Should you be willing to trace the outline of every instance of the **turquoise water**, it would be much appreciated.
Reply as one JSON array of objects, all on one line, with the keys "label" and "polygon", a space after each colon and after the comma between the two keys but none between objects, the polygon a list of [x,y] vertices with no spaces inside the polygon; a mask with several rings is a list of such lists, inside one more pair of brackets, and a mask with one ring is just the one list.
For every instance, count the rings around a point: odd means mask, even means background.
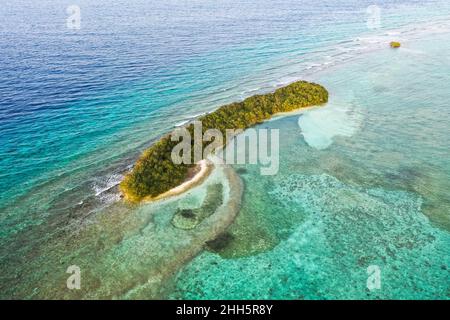
[{"label": "turquoise water", "polygon": [[[450,113],[448,106],[450,64],[447,56],[449,34],[444,34],[406,42],[402,51],[384,50],[364,56],[346,65],[323,73],[315,78],[332,92],[329,105],[298,116],[277,120],[263,126],[281,129],[280,173],[273,177],[261,177],[258,170],[250,169],[242,176],[247,187],[241,212],[236,221],[229,229],[235,240],[219,255],[206,252],[197,257],[177,275],[175,292],[170,297],[196,299],[201,298],[352,299],[449,299],[450,290],[450,199],[447,192],[450,187],[449,134]],[[367,290],[367,267],[375,264],[381,269],[381,290]]]},{"label": "turquoise water", "polygon": [[[275,6],[272,1],[250,1],[240,5],[222,1],[206,1],[150,3],[142,1],[92,4],[81,0],[82,28],[77,31],[65,29],[65,5],[43,0],[38,7],[28,0],[3,5],[0,12],[5,18],[0,27],[0,64],[2,68],[0,87],[0,182],[4,189],[0,196],[0,266],[0,297],[5,298],[386,298],[449,298],[450,163],[449,126],[449,7],[447,1],[414,1],[382,2],[381,30],[368,30],[366,9],[371,1],[346,1],[342,3],[283,1]],[[259,176],[259,169],[250,166],[240,175],[245,187],[241,199],[238,179],[226,169],[216,171],[204,186],[163,203],[134,206],[122,202],[116,186],[143,148],[174,126],[222,104],[269,90],[297,79],[315,80],[330,90],[330,104],[299,116],[282,118],[262,125],[281,129],[280,173],[272,177]],[[224,183],[223,201],[227,204],[193,230],[179,230],[170,223],[177,209],[200,207],[210,183]],[[82,291],[66,290],[67,266],[76,264],[82,269]],[[382,289],[369,292],[366,287],[368,265],[380,266]],[[204,244],[227,229],[232,239],[218,252],[204,251]],[[396,51],[386,48],[390,40],[401,40],[403,47]]]}]

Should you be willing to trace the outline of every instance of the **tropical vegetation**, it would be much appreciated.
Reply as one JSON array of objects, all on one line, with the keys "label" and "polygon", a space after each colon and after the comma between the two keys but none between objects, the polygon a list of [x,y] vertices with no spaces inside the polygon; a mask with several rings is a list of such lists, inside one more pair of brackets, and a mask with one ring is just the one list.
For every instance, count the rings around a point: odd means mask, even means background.
[{"label": "tropical vegetation", "polygon": [[[267,120],[276,113],[292,111],[296,109],[322,104],[328,102],[328,92],[323,86],[303,81],[299,81],[278,89],[272,93],[257,95],[248,98],[241,102],[237,102],[222,106],[215,111],[198,118],[202,123],[203,132],[209,129],[219,129],[225,137],[225,129],[245,129]],[[171,157],[172,150],[180,142],[171,140],[170,134],[163,137],[142,154],[132,170],[121,183],[120,187],[127,200],[138,201],[147,197],[153,198],[181,184],[188,178],[190,171],[196,164],[174,164]],[[193,137],[194,127],[192,122],[185,127]]]}]

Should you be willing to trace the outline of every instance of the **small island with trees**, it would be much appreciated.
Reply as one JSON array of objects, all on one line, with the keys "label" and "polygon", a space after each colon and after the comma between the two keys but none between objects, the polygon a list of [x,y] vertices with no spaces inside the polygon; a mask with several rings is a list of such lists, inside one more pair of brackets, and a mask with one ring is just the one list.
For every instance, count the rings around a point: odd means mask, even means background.
[{"label": "small island with trees", "polygon": [[[304,81],[298,81],[278,89],[272,93],[257,95],[248,98],[241,102],[232,103],[221,107],[214,111],[199,118],[202,124],[202,130],[218,129],[225,135],[225,129],[246,129],[269,119],[275,114],[323,104],[328,101],[328,91],[321,85]],[[190,178],[195,170],[196,164],[176,164],[172,161],[171,154],[178,142],[171,139],[171,133],[164,136],[143,153],[136,163],[132,171],[128,173],[120,184],[120,188],[126,200],[136,202],[146,199],[153,199],[180,185]],[[193,124],[188,124],[184,127],[193,135],[194,129]],[[224,141],[225,146],[228,141]]]}]

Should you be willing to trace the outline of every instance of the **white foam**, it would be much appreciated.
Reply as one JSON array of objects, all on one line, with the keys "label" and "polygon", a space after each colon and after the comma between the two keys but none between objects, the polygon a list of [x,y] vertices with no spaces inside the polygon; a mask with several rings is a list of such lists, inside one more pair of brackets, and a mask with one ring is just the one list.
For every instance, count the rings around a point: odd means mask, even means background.
[{"label": "white foam", "polygon": [[180,127],[188,123],[189,122],[191,121],[189,120],[185,120],[180,122],[176,124],[175,123],[175,127]]},{"label": "white foam", "polygon": [[188,118],[193,119],[197,118],[206,114],[206,112],[202,112],[194,115],[192,115]]},{"label": "white foam", "polygon": [[103,177],[99,179],[98,180],[93,186],[93,189],[95,193],[95,196],[99,196],[105,192],[116,186],[122,181],[123,177],[123,175],[119,174],[114,174],[112,175],[107,177]]}]

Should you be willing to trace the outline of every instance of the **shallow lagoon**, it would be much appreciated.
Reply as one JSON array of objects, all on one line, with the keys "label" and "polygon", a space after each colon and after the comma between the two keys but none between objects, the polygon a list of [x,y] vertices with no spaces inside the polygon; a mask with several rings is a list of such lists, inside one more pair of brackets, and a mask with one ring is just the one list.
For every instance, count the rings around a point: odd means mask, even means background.
[{"label": "shallow lagoon", "polygon": [[[351,0],[341,16],[319,10],[312,4],[309,13],[296,1],[287,1],[276,15],[266,15],[270,0],[250,17],[240,16],[242,24],[231,24],[212,42],[210,27],[202,31],[204,38],[185,50],[172,50],[184,41],[166,43],[167,34],[148,42],[157,32],[146,24],[151,23],[168,32],[160,20],[143,20],[136,26],[149,31],[136,41],[135,25],[115,24],[123,34],[119,38],[99,32],[105,20],[81,30],[90,41],[80,42],[81,37],[57,26],[55,33],[29,32],[24,24],[15,23],[20,10],[9,10],[9,20],[0,27],[13,29],[2,38],[2,73],[8,77],[19,69],[27,80],[16,78],[0,89],[8,99],[2,102],[2,170],[1,219],[0,297],[41,298],[400,298],[449,298],[449,140],[449,48],[447,18],[422,28],[420,23],[448,13],[447,2],[437,2],[422,10],[409,5],[387,6],[383,16],[384,30],[366,31],[366,3]],[[205,197],[207,184],[181,197],[153,205],[132,206],[122,203],[116,188],[124,172],[147,144],[176,124],[224,103],[267,90],[297,79],[314,80],[326,86],[331,93],[330,103],[322,109],[265,123],[264,127],[281,128],[280,174],[270,177],[259,176],[259,168],[249,166],[240,175],[245,187],[240,214],[229,229],[231,241],[217,253],[202,251],[203,243],[217,232],[213,218],[199,230],[183,231],[174,229],[170,221],[179,208],[199,207]],[[370,292],[366,289],[367,267],[373,263],[381,268],[382,290]],[[82,291],[66,290],[67,266],[80,265],[82,273]],[[26,68],[13,57],[28,44],[35,45],[45,35],[40,47],[34,47]],[[224,182],[224,201],[234,187],[217,171],[210,182]],[[207,6],[198,11],[204,25],[222,26],[202,12],[212,9]],[[200,29],[193,23],[176,36],[182,40]],[[36,14],[38,28],[54,21],[46,14]],[[403,43],[401,50],[389,50],[388,42],[395,39]],[[231,14],[244,11],[227,5],[223,12]],[[113,7],[102,18],[116,17]],[[256,31],[251,21],[259,21],[262,28]],[[164,4],[155,4],[158,12],[165,12]],[[388,29],[405,25],[406,31]],[[245,32],[250,24],[257,33]],[[54,61],[49,65],[42,65],[42,61]],[[71,55],[60,55],[70,49]],[[87,55],[92,63],[85,65]]]},{"label": "shallow lagoon", "polygon": [[[448,35],[439,35],[428,39],[406,42],[404,50],[394,51],[388,49],[366,55],[351,63],[323,73],[316,80],[325,85],[331,94],[329,104],[298,116],[283,118],[262,126],[281,129],[280,173],[272,177],[262,177],[250,165],[242,176],[246,187],[241,213],[230,229],[235,239],[219,255],[205,252],[192,261],[177,277],[177,287],[171,298],[202,298],[349,299],[393,298],[397,299],[426,298],[449,299],[450,279],[450,199],[447,192],[450,188],[450,143],[448,139],[450,119],[449,100],[450,62],[446,54],[450,48]],[[381,271],[381,290],[369,291],[366,286],[369,265],[379,266]]]}]

